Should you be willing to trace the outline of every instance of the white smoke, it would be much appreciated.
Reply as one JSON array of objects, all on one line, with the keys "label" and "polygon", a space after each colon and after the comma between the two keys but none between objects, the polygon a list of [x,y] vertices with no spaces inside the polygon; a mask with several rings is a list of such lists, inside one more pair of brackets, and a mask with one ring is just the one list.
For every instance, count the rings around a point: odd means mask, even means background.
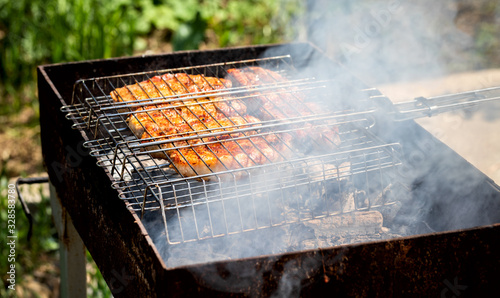
[{"label": "white smoke", "polygon": [[470,37],[455,27],[454,20],[456,13],[455,2],[450,0],[442,1],[410,1],[395,0],[391,1],[335,1],[333,6],[343,8],[330,11],[321,9],[321,1],[313,1],[312,11],[324,11],[320,24],[309,29],[310,34],[309,41],[318,45],[337,60],[342,62],[347,68],[371,85],[382,82],[406,80],[441,75],[446,71],[445,62],[458,57],[459,53],[472,45],[472,41]]},{"label": "white smoke", "polygon": [[[384,1],[374,0],[344,1],[309,0],[304,2],[304,15],[294,24],[290,24],[290,30],[296,33],[298,41],[309,41],[369,86],[376,86],[383,83],[435,77],[447,73],[449,61],[457,60],[460,64],[461,54],[472,46],[471,37],[454,27],[454,20],[456,13],[455,1],[450,0],[438,1],[404,1],[400,0]],[[474,178],[460,173],[443,173],[429,166],[435,163],[428,160],[431,155],[427,152],[440,149],[433,142],[416,144],[408,155],[409,159],[403,168],[402,178],[410,185],[417,184],[428,188],[430,198],[428,203],[413,202],[402,220],[411,223],[419,222],[430,210],[434,206],[433,199],[437,199],[436,207],[445,208],[448,204],[457,217],[443,219],[443,224],[432,222],[434,227],[443,228],[451,226],[467,227],[464,219],[470,220],[474,226],[474,220],[485,206],[481,204],[473,204],[468,200],[461,200],[462,205],[456,205],[451,197],[443,200],[439,197],[432,198],[437,192],[450,190],[455,194],[461,193],[460,187],[464,185],[468,189],[474,189],[480,182]],[[247,239],[243,236],[219,237],[217,245],[218,249],[225,241],[227,247],[209,253],[213,257],[209,259],[198,259],[198,252],[212,249],[208,241],[196,243],[197,247],[186,246],[192,250],[188,255],[181,253],[183,249],[166,243],[163,227],[159,221],[153,236],[155,244],[165,259],[168,267],[175,267],[187,264],[198,264],[229,259],[284,253],[289,249],[283,246],[290,239],[291,229],[264,229],[256,233],[241,233],[254,238]],[[302,280],[306,278],[294,263],[286,264],[276,297],[299,295]],[[414,180],[443,174],[450,175],[458,174],[458,183],[441,188],[435,181]],[[227,273],[230,278],[222,279],[215,276],[210,282],[215,289],[229,289],[224,286],[229,281],[237,288],[239,283],[231,278],[240,276],[242,268],[236,266],[235,270],[238,274]],[[318,77],[318,71],[323,71],[322,60],[315,61],[311,60],[305,69],[298,68],[299,72],[313,73]],[[293,47],[288,49],[278,48],[279,53],[290,53],[292,57],[313,55],[309,52],[304,53],[296,52]],[[446,155],[438,155],[443,159],[435,162],[442,163],[446,167],[453,168],[453,160],[446,160]],[[306,265],[311,268],[320,268],[321,264],[316,261]],[[249,270],[249,275],[258,275],[262,272]],[[177,253],[184,257],[168,259]],[[332,74],[342,72],[340,69],[330,70]],[[275,56],[273,51],[264,56]],[[419,229],[426,233],[431,229]],[[418,167],[424,163],[428,165],[422,168]],[[473,214],[464,211],[471,210]],[[239,280],[245,285],[245,281]]]}]

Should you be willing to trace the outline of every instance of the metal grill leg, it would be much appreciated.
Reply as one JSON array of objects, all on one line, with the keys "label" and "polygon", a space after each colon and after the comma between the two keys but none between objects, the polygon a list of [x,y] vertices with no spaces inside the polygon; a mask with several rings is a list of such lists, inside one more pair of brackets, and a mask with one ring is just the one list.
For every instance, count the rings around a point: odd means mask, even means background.
[{"label": "metal grill leg", "polygon": [[60,248],[60,289],[61,297],[86,297],[86,262],[85,247],[82,240],[75,228],[69,215],[61,204],[60,200],[56,193],[55,188],[50,183],[50,195],[53,219],[59,236]]}]

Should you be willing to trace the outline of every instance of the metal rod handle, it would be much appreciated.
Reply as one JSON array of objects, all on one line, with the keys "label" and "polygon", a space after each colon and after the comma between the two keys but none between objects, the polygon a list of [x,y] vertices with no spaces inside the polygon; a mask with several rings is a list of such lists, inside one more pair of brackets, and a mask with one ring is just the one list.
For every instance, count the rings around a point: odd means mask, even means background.
[{"label": "metal rod handle", "polygon": [[426,97],[418,97],[411,101],[403,102],[394,104],[395,112],[392,113],[395,121],[402,121],[411,119],[415,119],[423,117],[430,117],[437,114],[446,112],[475,106],[483,103],[495,101],[500,99],[500,87],[494,87],[458,93],[425,98]]},{"label": "metal rod handle", "polygon": [[31,213],[27,204],[22,196],[21,192],[19,190],[19,185],[24,184],[33,184],[48,183],[50,178],[46,177],[32,177],[30,178],[18,178],[16,181],[15,186],[18,196],[18,198],[21,203],[24,212],[28,220],[29,224],[29,228],[27,236],[27,241],[29,242],[31,238],[32,234],[33,224],[33,219]]}]

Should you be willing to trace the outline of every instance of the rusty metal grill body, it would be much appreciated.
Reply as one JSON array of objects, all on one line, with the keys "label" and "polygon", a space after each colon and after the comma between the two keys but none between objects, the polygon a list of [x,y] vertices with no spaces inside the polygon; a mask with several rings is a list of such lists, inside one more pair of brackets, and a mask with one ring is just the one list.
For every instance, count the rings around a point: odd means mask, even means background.
[{"label": "rusty metal grill body", "polygon": [[[50,177],[64,206],[71,214],[76,227],[107,281],[113,286],[114,272],[124,272],[137,278],[123,291],[111,288],[116,296],[145,295],[212,295],[219,296],[274,295],[292,275],[299,281],[291,291],[306,297],[328,292],[344,295],[393,295],[411,292],[429,295],[442,293],[444,280],[454,282],[455,277],[472,291],[486,292],[496,287],[499,242],[500,200],[499,188],[471,165],[412,121],[404,121],[396,125],[373,112],[370,105],[362,109],[355,103],[367,100],[366,86],[308,44],[292,44],[283,49],[280,45],[179,53],[147,57],[126,58],[39,67],[39,84],[43,155]],[[342,144],[339,152],[316,153],[304,156],[297,154],[282,162],[260,166],[257,174],[267,182],[255,184],[253,171],[249,176],[253,179],[218,179],[220,173],[209,174],[216,178],[208,181],[193,177],[181,177],[165,163],[152,159],[125,123],[127,112],[118,111],[108,96],[112,89],[144,80],[163,72],[186,71],[220,77],[229,63],[259,63],[254,59],[269,50],[273,51],[265,65],[287,75],[290,67],[307,65],[311,60],[321,61],[320,68],[329,69],[327,77],[289,78],[306,84],[306,90],[319,88],[329,94],[331,83],[351,91],[352,97],[344,99],[337,114],[328,115],[340,129]],[[436,233],[419,226],[411,227],[417,236],[319,249],[182,267],[167,268],[141,221],[141,215],[156,214],[165,219],[173,219],[165,229],[169,246],[185,242],[195,243],[204,239],[243,233],[348,212],[339,204],[327,204],[349,180],[368,194],[381,192],[396,177],[402,185],[411,189],[401,215],[394,220],[405,220],[405,211],[421,210],[425,221]],[[368,210],[393,203],[395,198],[388,200],[358,200],[354,210]],[[478,198],[481,202],[476,209],[484,216],[471,218],[468,210],[459,210],[452,207]],[[316,195],[317,210],[308,209],[302,195],[325,190],[328,195]],[[247,211],[234,222],[224,221],[225,207]],[[299,169],[285,180],[274,177],[285,168]],[[350,162],[343,170],[328,171],[327,164],[341,165]],[[461,172],[459,182],[447,180],[449,172]],[[198,214],[223,215],[203,223]],[[295,214],[281,212],[288,205],[296,205]],[[468,221],[469,227],[453,220],[457,215]],[[265,205],[267,213],[257,212],[253,205]],[[446,157],[454,162],[440,163],[431,162]],[[197,227],[193,230],[182,230],[186,226]],[[467,185],[466,192],[456,184]],[[431,179],[419,179],[431,175]]]}]

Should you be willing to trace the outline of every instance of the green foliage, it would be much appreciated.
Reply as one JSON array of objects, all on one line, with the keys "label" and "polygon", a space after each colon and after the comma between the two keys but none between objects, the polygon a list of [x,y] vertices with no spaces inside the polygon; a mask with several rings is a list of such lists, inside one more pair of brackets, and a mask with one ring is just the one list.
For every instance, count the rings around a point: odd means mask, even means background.
[{"label": "green foliage", "polygon": [[[0,45],[1,64],[0,71],[0,84],[2,95],[9,94],[14,101],[10,103],[11,109],[2,111],[10,113],[19,111],[22,104],[19,90],[28,85],[34,85],[36,70],[36,66],[41,64],[128,55],[133,54],[133,45],[136,32],[135,27],[135,21],[138,17],[137,11],[128,9],[132,1],[75,0],[45,0],[41,1],[19,0],[14,1],[6,0],[0,0],[0,28],[1,32]],[[2,103],[6,105],[6,97],[2,96]],[[32,93],[29,100],[35,100]]]},{"label": "green foliage", "polygon": [[156,30],[162,30],[167,33],[165,43],[172,43],[173,50],[197,49],[203,42],[207,42],[207,36],[210,32],[212,46],[224,47],[237,45],[269,43],[282,41],[294,15],[299,9],[300,0],[249,0],[239,1],[217,0],[113,0],[0,0],[0,104],[0,115],[19,111],[26,104],[32,105],[35,100],[35,84],[36,66],[43,64],[132,55],[135,50],[143,51],[147,45],[143,39]]},{"label": "green foliage", "polygon": [[206,20],[202,19],[200,13],[197,13],[194,19],[186,22],[180,25],[177,30],[172,37],[172,44],[174,49],[183,49],[187,50],[192,49],[197,49],[202,41],[203,41],[205,36],[204,33],[207,27],[207,23]]},{"label": "green foliage", "polygon": [[218,47],[232,46],[246,44],[259,44],[283,41],[289,31],[292,19],[301,9],[299,0],[247,0],[243,1],[209,0],[202,1],[196,0],[186,0],[182,1],[172,0],[160,0],[154,1],[142,0],[140,4],[141,18],[137,21],[143,33],[156,29],[169,31],[171,39],[165,41],[172,42],[174,50],[198,49],[202,42],[207,42],[207,33],[212,32],[216,40],[212,40]]},{"label": "green foliage", "polygon": [[[484,23],[479,26],[476,40],[475,45],[477,52],[480,53],[480,57],[497,57],[498,49],[500,45],[499,32],[500,27],[498,24]],[[485,61],[484,63],[487,65],[492,61]],[[496,62],[499,60],[496,58]]]},{"label": "green foliage", "polygon": [[88,279],[87,288],[87,297],[102,297],[107,298],[112,296],[111,290],[109,288],[97,266],[91,256],[88,250],[86,253],[87,261],[90,266],[87,266],[87,281]]},{"label": "green foliage", "polygon": [[[57,253],[58,245],[55,228],[52,222],[50,202],[49,198],[43,197],[38,204],[30,206],[30,210],[33,217],[34,226],[33,229],[33,235],[30,242],[27,241],[28,227],[28,221],[19,202],[16,193],[15,219],[16,233],[16,254],[15,258],[16,274],[16,286],[23,281],[23,276],[31,273],[34,269],[42,264],[48,258],[42,258],[41,255],[50,255],[55,256]],[[2,226],[0,229],[0,237],[5,241],[8,235],[7,224],[7,208],[8,179],[3,175],[0,179],[0,215]],[[7,257],[9,254],[10,247],[2,244],[0,247],[0,268],[1,272],[0,287],[0,296],[5,298],[8,293],[5,289],[7,282],[6,269],[10,264]],[[40,194],[42,196],[41,187]]]},{"label": "green foliage", "polygon": [[231,46],[241,44],[258,44],[273,43],[282,41],[288,37],[287,33],[291,33],[293,19],[301,10],[300,6],[302,1],[295,0],[241,1],[226,1],[216,0],[208,2],[202,11],[209,25],[219,39],[219,47]]}]

